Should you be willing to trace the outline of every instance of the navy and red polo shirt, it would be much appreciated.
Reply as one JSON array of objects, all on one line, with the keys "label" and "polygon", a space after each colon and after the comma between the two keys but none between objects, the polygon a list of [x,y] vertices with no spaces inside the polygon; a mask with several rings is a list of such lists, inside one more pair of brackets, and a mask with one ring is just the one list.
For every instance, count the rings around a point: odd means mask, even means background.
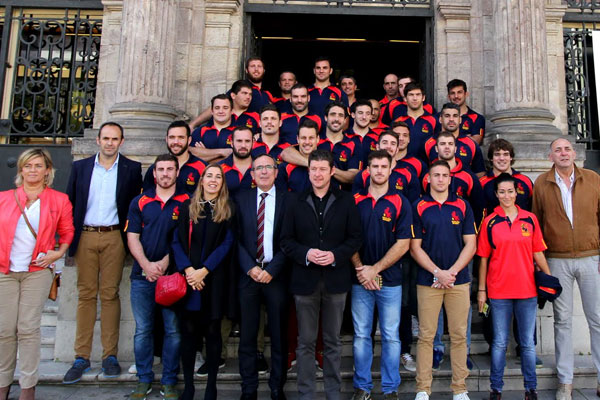
[{"label": "navy and red polo shirt", "polygon": [[287,113],[289,114],[293,113],[293,110],[290,99],[286,99],[282,97],[279,97],[274,99],[272,103],[277,107],[281,114]]},{"label": "navy and red polo shirt", "polygon": [[[400,117],[408,115],[408,107],[405,101],[399,97],[395,99],[390,101],[381,112],[381,120],[384,124],[391,125],[391,122],[396,120]],[[423,108],[424,112],[430,115],[436,114],[436,110],[432,105],[428,103],[424,103]]]},{"label": "navy and red polo shirt", "polygon": [[[421,246],[438,268],[447,271],[457,260],[464,246],[463,235],[476,235],[476,228],[472,210],[468,202],[450,192],[447,199],[442,205],[433,199],[430,194],[424,194],[420,200],[414,203],[413,216],[414,237],[422,240]],[[423,268],[419,268],[417,278],[417,284],[429,286],[433,285],[433,274]],[[471,277],[466,266],[456,275],[455,285],[471,282]]]},{"label": "navy and red polo shirt", "polygon": [[[178,190],[186,193],[192,196],[195,190],[207,163],[199,158],[189,154],[189,158],[187,162],[180,167],[179,173],[177,179],[177,186]],[[152,164],[147,170],[144,177],[143,186],[144,191],[155,188],[156,182],[154,178],[153,171],[156,165]]]},{"label": "navy and red polo shirt", "polygon": [[329,151],[332,153],[335,167],[345,171],[352,169],[361,169],[360,141],[354,136],[356,135],[351,136],[344,134],[342,140],[334,144],[332,141],[327,138],[323,138],[320,140],[317,148]]},{"label": "navy and red polo shirt", "polygon": [[297,139],[298,129],[300,125],[305,119],[309,119],[315,122],[318,126],[318,130],[317,134],[318,136],[323,126],[322,119],[318,115],[312,114],[307,114],[301,117],[294,113],[284,113],[281,117],[282,124],[280,128],[280,136],[282,139],[284,141],[291,144],[297,144]]},{"label": "navy and red polo shirt", "polygon": [[195,129],[192,133],[192,140],[189,147],[195,146],[197,142],[202,142],[205,148],[209,149],[230,148],[231,146],[231,134],[236,125],[231,125],[220,130],[213,125],[206,124]]},{"label": "navy and red polo shirt", "polygon": [[379,137],[374,131],[370,129],[364,137],[354,132],[353,128],[349,128],[346,132],[347,135],[356,138],[360,144],[360,148],[361,158],[362,165],[367,165],[367,159],[369,154],[373,151],[377,150],[377,146]]},{"label": "navy and red polo shirt", "polygon": [[262,89],[255,85],[253,85],[252,90],[252,99],[247,111],[252,112],[259,113],[263,106],[273,102],[274,98],[270,92]]},{"label": "navy and red polo shirt", "polygon": [[[359,252],[362,263],[366,265],[373,265],[383,258],[397,240],[412,238],[412,213],[410,204],[404,196],[391,190],[385,195],[376,200],[368,192],[364,195],[358,194],[354,196],[356,205],[360,216],[363,235],[363,243]],[[398,286],[402,284],[402,264],[400,259],[379,274],[383,277],[383,286]],[[353,274],[353,284],[358,284],[357,277]]]},{"label": "navy and red polo shirt", "polygon": [[[512,170],[512,176],[516,181],[516,193],[517,191],[516,203],[520,208],[527,211],[531,211],[532,205],[533,184],[530,178],[523,174],[515,170]],[[494,191],[494,184],[495,176],[493,170],[488,170],[485,175],[480,178],[480,181],[484,195],[484,206],[486,215],[490,215],[499,203]]]},{"label": "navy and red polo shirt", "polygon": [[[189,199],[188,195],[177,191],[167,202],[163,202],[156,194],[156,189],[152,188],[135,197],[130,204],[125,231],[140,234],[139,238],[143,248],[145,256],[149,261],[154,262],[160,260],[169,253],[173,232],[178,223],[180,208],[185,201]],[[132,279],[146,279],[142,274],[143,271],[135,257],[130,277]]]},{"label": "navy and red polo shirt", "polygon": [[543,252],[546,248],[538,221],[535,215],[518,207],[518,213],[515,219],[511,222],[499,205],[484,221],[478,237],[477,255],[489,259],[487,277],[488,298],[499,299],[522,299],[536,297],[537,291],[534,276],[533,252]]},{"label": "navy and red polo shirt", "polygon": [[313,85],[308,90],[310,98],[309,103],[309,113],[323,117],[325,108],[328,104],[334,101],[340,101],[347,107],[350,105],[346,94],[338,87],[332,85],[322,89],[318,88]]},{"label": "navy and red polo shirt", "polygon": [[242,126],[249,128],[252,132],[254,134],[258,133],[260,129],[260,116],[258,112],[251,112],[247,110],[247,111],[236,117],[232,124],[233,127]]},{"label": "navy and red polo shirt", "polygon": [[[459,159],[455,159],[457,164],[451,171],[451,181],[449,191],[450,192],[466,200],[471,206],[476,223],[479,224],[483,218],[484,202],[483,191],[478,178],[470,171],[464,169],[462,163]],[[424,193],[429,193],[429,186],[428,179],[429,173],[427,173],[422,181]]]},{"label": "navy and red polo shirt", "polygon": [[433,116],[428,114],[423,114],[416,119],[409,116],[400,116],[397,120],[405,122],[409,126],[410,134],[410,142],[407,149],[407,155],[421,158],[426,162],[428,161],[424,153],[425,142],[433,136],[437,122]]},{"label": "navy and red polo shirt", "polygon": [[307,191],[312,187],[309,177],[308,167],[299,166],[294,164],[285,163],[284,161],[279,167],[278,175],[276,179],[275,185],[282,190],[286,190],[291,192],[300,193]]},{"label": "navy and red polo shirt", "polygon": [[483,141],[485,133],[485,120],[484,116],[467,107],[467,113],[462,115],[461,114],[461,118],[460,133],[467,136],[475,136],[479,135]]},{"label": "navy and red polo shirt", "polygon": [[284,141],[280,137],[280,141],[275,145],[273,147],[269,148],[267,144],[263,142],[261,137],[255,141],[251,153],[253,159],[259,155],[264,154],[268,154],[275,158],[277,162],[277,164],[281,164],[283,161],[281,157],[281,154],[284,149],[292,145]]},{"label": "navy and red polo shirt", "polygon": [[[406,197],[411,203],[420,197],[421,191],[420,182],[417,177],[409,169],[396,166],[392,171],[389,178],[390,192],[393,193],[399,193]],[[367,168],[357,174],[352,185],[352,194],[366,194],[370,185],[370,174]]]},{"label": "navy and red polo shirt", "polygon": [[378,125],[375,128],[371,128],[373,132],[374,131],[379,137],[383,132],[388,131],[390,127],[380,121],[379,121]]},{"label": "navy and red polo shirt", "polygon": [[[473,140],[469,137],[463,136],[459,132],[459,136],[456,140],[456,153],[455,151],[456,158],[461,160],[462,164],[476,174],[485,171],[485,165],[480,146]],[[429,161],[432,162],[438,159],[438,153],[436,149],[437,136],[429,139],[425,144],[424,150]]]},{"label": "navy and red polo shirt", "polygon": [[252,189],[256,186],[251,176],[251,168],[248,168],[244,174],[234,165],[233,153],[231,155],[218,162],[222,167],[229,193],[232,197],[240,189]]},{"label": "navy and red polo shirt", "polygon": [[414,157],[407,156],[395,162],[398,164],[396,165],[402,168],[407,168],[411,169],[418,179],[421,182],[428,170],[427,164],[422,160],[418,158]]}]

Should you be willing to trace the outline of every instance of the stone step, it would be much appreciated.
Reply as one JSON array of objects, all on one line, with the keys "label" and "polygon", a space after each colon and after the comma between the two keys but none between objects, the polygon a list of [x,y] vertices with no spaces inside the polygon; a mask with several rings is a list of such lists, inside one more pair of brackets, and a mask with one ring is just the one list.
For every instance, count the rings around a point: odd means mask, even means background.
[{"label": "stone step", "polygon": [[54,361],[54,351],[56,330],[56,326],[41,326],[41,360],[46,361]]},{"label": "stone step", "polygon": [[[597,383],[596,372],[590,355],[583,356],[575,355],[574,387],[581,389],[587,389],[596,388]],[[489,390],[489,364],[490,360],[488,356],[477,355],[472,357],[474,367],[467,380],[468,390],[473,392]],[[122,363],[124,374],[117,378],[106,378],[102,375],[100,363],[93,362],[91,370],[83,376],[80,384],[86,385],[135,383],[137,380],[136,376],[126,373],[130,364]],[[40,368],[40,383],[61,383],[64,375],[71,365],[70,363],[42,361]],[[556,375],[554,356],[542,356],[545,366],[537,369],[538,385],[538,390],[555,389],[558,383]],[[218,375],[218,384],[219,390],[239,390],[241,380],[238,371],[237,363],[232,360],[228,360],[227,364]],[[509,357],[505,371],[504,379],[505,385],[503,390],[523,390],[523,378],[517,359]],[[440,370],[433,372],[433,392],[450,392],[451,371],[449,358],[442,363]],[[352,358],[343,356],[341,371],[343,392],[352,392]],[[415,387],[415,373],[401,369],[402,384],[398,390],[403,393],[414,393]],[[375,387],[374,392],[380,391],[379,358],[375,358],[372,369]],[[288,374],[288,380],[285,387],[285,391],[296,392],[296,366]],[[259,391],[268,391],[268,373],[259,377],[260,384]],[[317,389],[323,392],[322,372],[317,371]],[[155,379],[159,382],[161,366],[157,365],[154,369],[156,374]],[[206,378],[196,378],[198,388],[202,388]],[[18,380],[18,371],[14,380]]]}]

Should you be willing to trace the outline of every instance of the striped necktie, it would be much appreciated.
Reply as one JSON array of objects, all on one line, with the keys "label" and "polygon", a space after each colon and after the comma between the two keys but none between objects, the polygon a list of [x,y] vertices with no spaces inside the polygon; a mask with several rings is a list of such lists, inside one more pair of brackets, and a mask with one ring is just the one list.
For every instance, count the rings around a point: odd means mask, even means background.
[{"label": "striped necktie", "polygon": [[257,243],[257,262],[263,262],[264,258],[264,248],[263,244],[264,232],[265,203],[265,199],[268,193],[262,193],[261,198],[258,209],[257,216],[257,232],[258,236]]}]

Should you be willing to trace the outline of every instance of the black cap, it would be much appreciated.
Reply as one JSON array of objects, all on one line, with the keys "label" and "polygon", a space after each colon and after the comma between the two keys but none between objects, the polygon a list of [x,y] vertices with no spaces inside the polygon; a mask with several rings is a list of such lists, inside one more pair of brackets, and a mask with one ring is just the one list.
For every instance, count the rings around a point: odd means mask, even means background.
[{"label": "black cap", "polygon": [[557,297],[559,297],[562,291],[562,287],[558,278],[547,274],[541,271],[535,271],[534,275],[535,277],[536,287],[538,295],[538,304],[540,309],[542,309],[547,301],[553,302]]}]

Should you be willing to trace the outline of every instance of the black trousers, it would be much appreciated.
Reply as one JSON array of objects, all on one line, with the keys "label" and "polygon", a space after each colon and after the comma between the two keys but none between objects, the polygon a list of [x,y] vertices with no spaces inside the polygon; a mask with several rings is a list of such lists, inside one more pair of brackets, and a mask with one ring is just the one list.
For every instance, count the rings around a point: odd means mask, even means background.
[{"label": "black trousers", "polygon": [[217,399],[217,388],[216,383],[222,344],[220,328],[221,320],[215,320],[207,321],[203,319],[199,311],[182,310],[179,314],[179,318],[181,335],[181,357],[184,377],[185,389],[181,399],[193,399],[194,391],[194,369],[198,342],[204,338],[206,345],[206,363],[208,371],[208,377],[205,392],[204,400],[212,400]]},{"label": "black trousers", "polygon": [[242,393],[249,394],[256,392],[258,388],[257,350],[257,339],[260,317],[261,302],[265,303],[271,346],[271,368],[269,382],[269,386],[272,392],[282,392],[287,373],[287,349],[286,338],[287,318],[286,314],[288,297],[285,284],[281,281],[274,280],[267,284],[251,281],[239,291],[241,317],[240,322],[239,369],[242,380]]}]

